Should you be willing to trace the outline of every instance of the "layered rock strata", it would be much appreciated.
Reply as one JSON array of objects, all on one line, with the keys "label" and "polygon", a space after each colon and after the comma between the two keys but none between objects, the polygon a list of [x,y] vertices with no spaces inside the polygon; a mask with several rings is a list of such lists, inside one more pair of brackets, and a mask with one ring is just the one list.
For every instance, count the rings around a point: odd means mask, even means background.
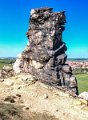
[{"label": "layered rock strata", "polygon": [[42,8],[38,9],[32,9],[30,15],[31,13],[29,22],[30,24],[27,34],[29,41],[24,51],[20,54],[19,55],[13,67],[15,73],[23,72],[27,72],[32,74],[32,75],[36,77],[36,79],[40,80],[43,82],[51,83],[60,86],[66,87],[69,91],[73,91],[74,93],[78,94],[77,83],[76,78],[73,76],[71,67],[67,64],[66,63],[67,56],[65,53],[65,52],[67,49],[65,42],[62,41],[62,32],[63,32],[65,28],[64,25],[66,21],[65,12],[55,12],[51,11],[54,9],[50,8]]}]

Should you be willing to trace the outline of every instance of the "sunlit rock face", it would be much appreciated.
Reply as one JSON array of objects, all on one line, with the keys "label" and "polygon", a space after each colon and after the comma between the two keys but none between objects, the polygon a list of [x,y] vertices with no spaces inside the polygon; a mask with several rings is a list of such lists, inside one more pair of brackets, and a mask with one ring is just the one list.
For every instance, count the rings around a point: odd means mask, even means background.
[{"label": "sunlit rock face", "polygon": [[41,8],[39,9],[32,9],[30,13],[29,28],[27,34],[28,40],[29,38],[29,42],[27,45],[25,49],[18,57],[13,67],[15,73],[23,72],[27,72],[32,74],[34,76],[39,80],[43,82],[44,82],[57,85],[60,86],[66,87],[69,91],[73,91],[74,93],[78,94],[76,78],[72,75],[72,71],[71,67],[67,64],[65,63],[67,58],[67,56],[64,52],[68,49],[62,39],[62,32],[63,32],[65,28],[64,25],[66,22],[65,12],[64,11],[60,12],[55,12],[51,11],[54,9],[50,8]]}]

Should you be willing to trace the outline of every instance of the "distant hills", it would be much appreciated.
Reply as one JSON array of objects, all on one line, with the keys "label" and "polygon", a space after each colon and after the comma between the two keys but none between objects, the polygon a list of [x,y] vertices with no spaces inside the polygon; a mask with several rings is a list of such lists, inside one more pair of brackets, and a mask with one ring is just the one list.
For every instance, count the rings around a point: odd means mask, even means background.
[{"label": "distant hills", "polygon": [[16,59],[16,57],[0,57],[0,59]]},{"label": "distant hills", "polygon": [[[88,61],[88,58],[67,58],[67,60],[74,61]],[[16,57],[0,57],[0,59],[16,59]]]},{"label": "distant hills", "polygon": [[69,58],[66,60],[75,61],[88,61],[88,58]]}]

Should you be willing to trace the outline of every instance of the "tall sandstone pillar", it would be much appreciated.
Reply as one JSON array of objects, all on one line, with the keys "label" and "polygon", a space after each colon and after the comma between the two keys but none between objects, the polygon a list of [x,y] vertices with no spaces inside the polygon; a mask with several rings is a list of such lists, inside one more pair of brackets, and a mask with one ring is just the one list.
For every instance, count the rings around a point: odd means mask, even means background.
[{"label": "tall sandstone pillar", "polygon": [[65,53],[65,52],[67,49],[65,42],[63,42],[62,37],[62,32],[63,32],[65,28],[64,25],[66,21],[65,12],[55,12],[51,11],[54,9],[50,8],[41,8],[39,9],[32,9],[30,14],[29,27],[27,34],[27,36],[29,40],[29,42],[25,49],[18,57],[13,67],[13,68],[16,73],[23,72],[27,72],[31,74],[37,78],[39,80],[43,82],[50,83],[65,87],[70,91],[74,92],[74,93],[78,94],[77,86],[77,82],[75,77],[73,76],[71,67],[67,64],[66,63],[67,56]]}]

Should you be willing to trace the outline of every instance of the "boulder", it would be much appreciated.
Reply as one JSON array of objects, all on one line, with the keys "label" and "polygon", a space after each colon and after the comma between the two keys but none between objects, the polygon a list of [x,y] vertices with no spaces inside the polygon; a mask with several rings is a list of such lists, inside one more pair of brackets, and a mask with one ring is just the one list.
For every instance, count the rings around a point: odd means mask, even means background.
[{"label": "boulder", "polygon": [[10,86],[14,84],[14,80],[9,79],[5,79],[3,82],[5,85]]},{"label": "boulder", "polygon": [[12,67],[8,66],[4,66],[1,70],[0,72],[0,76],[1,78],[10,77],[14,75],[14,73]]},{"label": "boulder", "polygon": [[88,101],[88,92],[85,91],[81,93],[77,96],[80,98],[82,98]]},{"label": "boulder", "polygon": [[17,59],[13,66],[13,69],[15,73],[20,73],[22,70],[23,64],[24,64],[22,60],[18,58]]},{"label": "boulder", "polygon": [[10,72],[12,69],[12,67],[8,66],[4,66],[2,69],[3,71]]}]

